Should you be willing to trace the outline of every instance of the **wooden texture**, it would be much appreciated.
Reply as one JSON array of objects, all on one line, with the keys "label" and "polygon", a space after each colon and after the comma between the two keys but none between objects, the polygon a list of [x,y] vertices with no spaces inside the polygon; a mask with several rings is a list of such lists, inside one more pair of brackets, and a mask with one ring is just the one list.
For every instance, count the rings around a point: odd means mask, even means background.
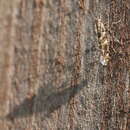
[{"label": "wooden texture", "polygon": [[[106,0],[105,2],[102,0],[0,0],[0,130],[126,130],[130,129],[130,101],[130,76],[129,72],[130,60],[130,48],[129,43],[130,33],[129,26],[130,20],[129,16],[130,8],[128,0]],[[109,53],[111,58],[107,66],[103,66],[99,61],[101,53],[95,30],[95,21],[100,14],[104,23],[108,24],[110,35]],[[115,43],[115,39],[119,39],[119,43]]]}]

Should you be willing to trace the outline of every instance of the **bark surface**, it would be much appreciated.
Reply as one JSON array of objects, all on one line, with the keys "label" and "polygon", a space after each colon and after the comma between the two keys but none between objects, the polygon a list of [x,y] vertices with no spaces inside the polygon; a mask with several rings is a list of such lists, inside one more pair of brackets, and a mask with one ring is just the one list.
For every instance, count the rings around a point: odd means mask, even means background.
[{"label": "bark surface", "polygon": [[[130,69],[129,71],[130,63],[130,27],[130,4],[129,0],[101,0],[0,0],[0,130],[126,130],[130,129]],[[107,29],[107,33],[109,36],[109,52],[110,58],[108,64],[104,67],[100,62],[100,58],[102,51],[99,45],[98,35],[95,29],[96,21],[100,18]]]}]

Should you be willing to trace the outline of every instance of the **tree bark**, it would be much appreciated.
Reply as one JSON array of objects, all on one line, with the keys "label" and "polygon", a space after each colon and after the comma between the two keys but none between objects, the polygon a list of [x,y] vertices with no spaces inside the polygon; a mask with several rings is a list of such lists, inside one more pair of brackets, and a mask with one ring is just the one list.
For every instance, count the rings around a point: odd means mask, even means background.
[{"label": "tree bark", "polygon": [[[129,39],[130,31],[129,27],[130,19],[129,15],[130,7],[130,2],[127,0],[71,0],[0,0],[0,82],[0,130],[126,130],[130,129],[130,101],[130,76],[129,72],[130,60],[130,53]],[[99,43],[102,46],[98,33],[102,33],[100,30],[96,31],[96,24],[99,19],[101,19],[106,31],[105,35],[109,41],[107,48],[109,48],[109,62],[104,66],[100,60],[102,53],[104,53],[103,47],[99,48]]]}]

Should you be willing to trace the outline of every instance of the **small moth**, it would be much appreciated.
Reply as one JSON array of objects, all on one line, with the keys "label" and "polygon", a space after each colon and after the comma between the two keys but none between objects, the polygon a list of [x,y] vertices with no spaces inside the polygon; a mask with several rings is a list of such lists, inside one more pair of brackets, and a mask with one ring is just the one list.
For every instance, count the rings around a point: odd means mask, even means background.
[{"label": "small moth", "polygon": [[104,25],[101,19],[99,19],[101,18],[97,19],[96,28],[96,32],[98,36],[98,42],[101,53],[100,59],[100,63],[104,66],[106,66],[108,63],[110,59],[109,52],[109,45],[110,41],[108,35],[108,34]]}]

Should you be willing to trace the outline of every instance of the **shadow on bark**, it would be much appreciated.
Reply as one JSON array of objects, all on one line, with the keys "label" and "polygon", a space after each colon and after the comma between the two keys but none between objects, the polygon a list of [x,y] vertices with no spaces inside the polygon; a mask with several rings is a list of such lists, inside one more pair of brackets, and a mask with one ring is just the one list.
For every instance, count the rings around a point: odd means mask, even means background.
[{"label": "shadow on bark", "polygon": [[[50,91],[50,87],[39,88],[38,94],[37,95],[32,97],[32,99],[26,99],[18,106],[14,108],[12,112],[11,112],[5,117],[8,119],[12,121],[16,118],[20,118],[30,116],[34,113],[37,114],[37,113],[41,113],[45,120],[48,117],[50,117],[51,113],[58,109],[63,105],[64,105],[70,101],[73,97],[87,85],[87,81],[83,81],[79,84],[74,86],[70,86],[70,87],[63,90],[59,92],[51,92],[48,94],[45,93],[48,91]],[[64,88],[66,86],[66,82],[60,86],[60,88]]]}]

